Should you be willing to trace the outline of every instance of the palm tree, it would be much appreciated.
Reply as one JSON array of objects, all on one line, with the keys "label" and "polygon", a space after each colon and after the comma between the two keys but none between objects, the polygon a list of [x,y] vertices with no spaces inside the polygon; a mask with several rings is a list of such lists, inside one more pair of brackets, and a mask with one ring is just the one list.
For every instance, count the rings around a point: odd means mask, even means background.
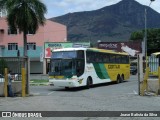
[{"label": "palm tree", "polygon": [[4,6],[6,8],[7,12],[7,21],[10,28],[15,29],[15,28],[19,29],[20,34],[22,32],[23,32],[24,48],[24,56],[27,56],[27,35],[28,31],[37,31],[39,27],[39,25],[44,25],[45,23],[45,19],[44,15],[47,11],[47,9],[45,5],[39,0],[0,0],[0,4]]}]

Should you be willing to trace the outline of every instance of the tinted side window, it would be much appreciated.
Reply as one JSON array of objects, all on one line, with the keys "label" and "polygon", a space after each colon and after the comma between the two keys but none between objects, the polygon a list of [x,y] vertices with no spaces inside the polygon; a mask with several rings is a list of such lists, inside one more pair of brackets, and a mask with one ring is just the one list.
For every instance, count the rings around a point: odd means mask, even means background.
[{"label": "tinted side window", "polygon": [[77,50],[77,58],[82,59],[84,59],[84,51],[83,50],[79,50],[78,52]]},{"label": "tinted side window", "polygon": [[127,56],[121,56],[121,62],[124,64],[128,64],[129,62],[129,57]]},{"label": "tinted side window", "polygon": [[84,72],[84,65],[85,67],[84,59],[80,59],[82,60],[76,60],[76,72],[78,77],[82,75]]},{"label": "tinted side window", "polygon": [[92,52],[88,51],[87,50],[86,55],[87,63],[92,63],[94,61],[94,57]]},{"label": "tinted side window", "polygon": [[129,57],[125,55],[112,54],[106,53],[101,53],[97,52],[87,51],[86,54],[87,59],[87,63],[92,63],[96,62],[101,63],[116,63],[119,64],[117,63],[128,64],[129,62]]},{"label": "tinted side window", "polygon": [[116,63],[121,63],[121,56],[120,55],[116,55]]},{"label": "tinted side window", "polygon": [[110,55],[110,63],[115,63],[116,61],[116,56],[114,55]]}]

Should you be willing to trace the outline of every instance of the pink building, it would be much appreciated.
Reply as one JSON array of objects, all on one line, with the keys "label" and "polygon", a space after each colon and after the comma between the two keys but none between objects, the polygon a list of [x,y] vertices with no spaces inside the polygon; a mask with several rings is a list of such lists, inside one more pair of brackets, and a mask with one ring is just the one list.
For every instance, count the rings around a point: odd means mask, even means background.
[{"label": "pink building", "polygon": [[[47,42],[66,42],[67,38],[67,33],[66,26],[55,22],[49,21],[51,20],[46,20],[46,22],[44,26],[40,26],[37,32],[35,34],[33,31],[29,31],[27,37],[27,51],[31,61],[30,63],[31,69],[30,68],[31,73],[43,73],[43,74],[47,73],[47,67],[46,69],[47,61],[43,56],[44,56],[44,43]],[[23,36],[22,32],[21,35],[18,30],[9,28],[9,27],[5,18],[4,17],[0,17],[0,56],[3,57],[13,57],[17,56],[17,52],[19,49],[20,53],[20,56],[23,56]],[[41,70],[40,68],[41,65]]]}]

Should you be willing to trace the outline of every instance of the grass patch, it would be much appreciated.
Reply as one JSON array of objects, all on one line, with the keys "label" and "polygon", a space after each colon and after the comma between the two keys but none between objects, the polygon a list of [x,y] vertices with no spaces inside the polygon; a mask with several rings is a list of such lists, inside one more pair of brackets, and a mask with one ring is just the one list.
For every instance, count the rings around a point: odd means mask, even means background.
[{"label": "grass patch", "polygon": [[29,81],[31,82],[29,83],[46,83],[50,81],[48,80],[43,80],[45,79],[40,80],[42,79],[39,80],[35,79],[37,80],[33,79]]}]

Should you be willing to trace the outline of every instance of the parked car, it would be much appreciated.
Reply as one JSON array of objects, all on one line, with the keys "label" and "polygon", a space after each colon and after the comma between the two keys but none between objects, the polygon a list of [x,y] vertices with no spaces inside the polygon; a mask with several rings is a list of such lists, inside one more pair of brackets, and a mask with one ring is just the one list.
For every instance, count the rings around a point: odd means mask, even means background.
[{"label": "parked car", "polygon": [[4,76],[0,74],[0,82],[4,82]]},{"label": "parked car", "polygon": [[13,76],[12,74],[13,80],[21,80],[22,79],[22,75],[18,74],[13,74]]},{"label": "parked car", "polygon": [[135,75],[137,74],[137,67],[135,66],[130,66],[130,74]]}]

